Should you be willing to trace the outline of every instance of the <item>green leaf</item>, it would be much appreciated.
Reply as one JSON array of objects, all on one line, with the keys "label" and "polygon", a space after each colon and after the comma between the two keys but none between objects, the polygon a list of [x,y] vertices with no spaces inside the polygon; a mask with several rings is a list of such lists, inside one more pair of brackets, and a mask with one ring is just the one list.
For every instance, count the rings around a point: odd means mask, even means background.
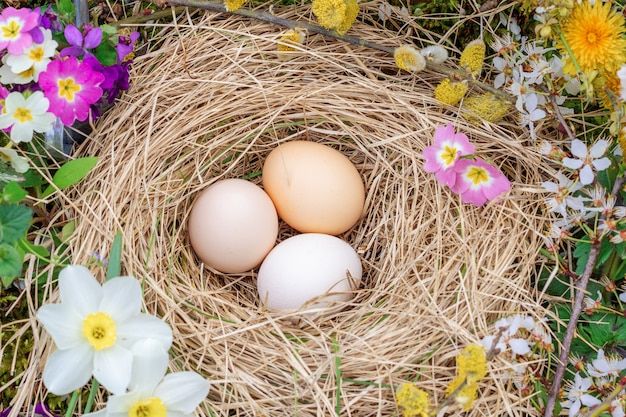
[{"label": "green leaf", "polygon": [[[52,179],[53,184],[60,190],[62,190],[70,186],[75,184],[85,177],[90,170],[95,166],[98,161],[98,157],[86,157],[84,158],[78,158],[67,162],[62,166],[59,169],[54,175]],[[55,188],[49,185],[44,191],[41,197],[42,199],[52,194],[55,190]]]},{"label": "green leaf", "polygon": [[575,269],[576,274],[581,275],[583,272],[586,265],[587,259],[588,259],[591,247],[591,243],[588,237],[586,235],[581,241],[577,243],[576,248],[574,252],[574,257],[577,258],[576,271]]},{"label": "green leaf", "polygon": [[13,203],[9,204],[5,203],[0,203],[0,242],[6,243],[11,245],[15,243],[20,239],[25,236],[30,226],[33,214],[31,209],[23,205]]},{"label": "green leaf", "polygon": [[109,260],[106,277],[107,280],[121,275],[121,256],[123,243],[122,234],[118,231],[116,234],[109,256]]},{"label": "green leaf", "polygon": [[18,202],[24,199],[28,194],[28,192],[15,182],[9,182],[4,188],[2,195],[2,200],[6,202]]},{"label": "green leaf", "polygon": [[41,258],[49,258],[50,254],[48,250],[43,246],[34,244],[30,242],[27,239],[23,238],[19,242],[19,246],[23,249],[25,253],[33,254]]},{"label": "green leaf", "polygon": [[100,29],[101,29],[104,35],[108,35],[107,37],[111,36],[112,35],[116,35],[118,34],[118,30],[116,27],[106,24],[102,24],[104,25],[100,25]]},{"label": "green leaf", "polygon": [[595,267],[598,267],[604,264],[609,258],[615,249],[614,244],[607,238],[601,240],[598,256],[596,260],[596,264]]},{"label": "green leaf", "polygon": [[94,54],[96,57],[103,65],[108,66],[115,65],[117,62],[117,52],[116,48],[108,43],[103,42],[96,48]]},{"label": "green leaf", "polygon": [[14,247],[5,243],[0,243],[0,275],[3,287],[8,287],[19,274],[21,274],[22,268],[22,258]]},{"label": "green leaf", "polygon": [[59,12],[66,17],[70,18],[73,20],[75,13],[75,7],[72,0],[61,0],[58,2],[59,6]]},{"label": "green leaf", "polygon": [[63,243],[67,242],[76,229],[76,224],[75,220],[72,220],[64,225],[61,231],[60,241]]}]

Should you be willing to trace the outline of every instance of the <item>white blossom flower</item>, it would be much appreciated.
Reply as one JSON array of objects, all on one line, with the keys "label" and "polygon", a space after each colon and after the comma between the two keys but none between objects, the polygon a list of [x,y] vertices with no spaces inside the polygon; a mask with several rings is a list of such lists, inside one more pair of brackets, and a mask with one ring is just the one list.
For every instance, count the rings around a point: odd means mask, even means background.
[{"label": "white blossom flower", "polygon": [[36,91],[27,98],[20,92],[12,92],[6,97],[3,109],[0,115],[0,129],[11,127],[10,137],[13,142],[18,143],[31,141],[34,132],[38,132],[42,133],[50,129],[53,122],[56,118],[52,113],[48,112],[49,104],[49,100],[45,97],[41,91]]},{"label": "white blossom flower", "polygon": [[154,316],[140,312],[142,303],[141,285],[134,277],[119,277],[111,279],[101,286],[86,267],[73,265],[65,268],[60,273],[58,283],[61,303],[43,305],[37,312],[37,317],[50,334],[58,349],[50,355],[43,373],[44,383],[50,392],[57,395],[65,395],[87,383],[92,375],[108,390],[115,394],[124,393],[130,382],[133,356],[130,349],[136,342],[146,338],[152,338],[158,340],[166,350],[170,348],[172,341],[172,331],[167,324]]},{"label": "white blossom flower", "polygon": [[594,377],[613,376],[619,376],[620,372],[626,368],[626,359],[621,359],[617,357],[613,356],[606,357],[603,350],[599,348],[597,358],[587,365],[587,370],[590,376]]},{"label": "white blossom flower", "polygon": [[147,339],[134,345],[132,349],[134,355],[131,380],[128,393],[109,396],[105,408],[97,412],[85,415],[84,417],[193,417],[193,412],[209,393],[210,383],[195,372],[177,372],[166,375],[168,364],[168,355],[159,342],[151,339]]},{"label": "white blossom flower", "polygon": [[584,185],[591,184],[595,177],[593,170],[600,171],[608,168],[611,164],[610,159],[604,156],[609,144],[607,140],[600,139],[589,149],[580,139],[573,139],[571,146],[571,154],[577,158],[564,158],[562,162],[565,167],[579,171],[580,182]]},{"label": "white blossom flower", "polygon": [[612,400],[610,407],[610,410],[612,417],[625,417],[626,415],[624,411],[623,406],[619,398]]},{"label": "white blossom flower", "polygon": [[[501,319],[495,323],[495,329],[502,334],[495,348],[501,352],[505,352],[509,346],[512,352],[517,355],[525,355],[530,352],[530,346],[528,340],[518,337],[518,333],[520,329],[532,330],[534,326],[534,322],[531,316],[522,316],[518,314],[511,317]],[[496,336],[490,335],[482,339],[481,343],[487,350],[491,349]]]},{"label": "white blossom flower", "polygon": [[569,408],[569,417],[573,417],[577,416],[582,406],[593,406],[602,403],[599,399],[587,393],[592,384],[592,380],[589,378],[582,378],[579,373],[576,373],[574,381],[566,390],[567,401],[561,402],[562,408]]},{"label": "white blossom flower", "polygon": [[589,199],[579,196],[572,195],[577,191],[580,190],[582,186],[580,182],[571,180],[561,172],[557,172],[557,177],[558,183],[547,181],[542,183],[542,187],[555,195],[545,200],[548,206],[550,211],[560,213],[564,218],[568,218],[567,209],[570,208],[579,211],[585,210],[585,206],[584,203]]}]

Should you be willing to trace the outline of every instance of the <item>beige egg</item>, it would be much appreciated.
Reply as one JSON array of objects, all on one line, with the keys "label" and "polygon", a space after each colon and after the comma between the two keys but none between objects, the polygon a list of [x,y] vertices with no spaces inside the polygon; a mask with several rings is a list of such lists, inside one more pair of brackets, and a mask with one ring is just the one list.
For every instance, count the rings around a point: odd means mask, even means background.
[{"label": "beige egg", "polygon": [[333,148],[319,143],[299,140],[283,143],[270,152],[264,164],[262,176],[264,189],[273,201],[279,216],[294,229],[304,233],[321,233],[335,235],[345,232],[357,223],[362,215],[365,199],[365,191],[363,181],[356,168],[347,157]]},{"label": "beige egg", "polygon": [[260,264],[264,258],[275,245],[278,232],[278,216],[271,199],[261,188],[251,182],[239,179],[227,179],[215,183],[201,193],[193,204],[188,223],[188,231],[191,244],[197,256],[204,264],[224,273],[241,273],[249,271]]}]

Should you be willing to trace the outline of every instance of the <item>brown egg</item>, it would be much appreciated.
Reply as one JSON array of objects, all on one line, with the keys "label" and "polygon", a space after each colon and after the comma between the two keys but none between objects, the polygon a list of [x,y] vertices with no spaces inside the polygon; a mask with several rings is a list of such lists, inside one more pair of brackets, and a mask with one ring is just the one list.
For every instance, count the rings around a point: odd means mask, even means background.
[{"label": "brown egg", "polygon": [[331,147],[315,142],[297,140],[284,143],[270,152],[264,164],[262,176],[264,189],[273,201],[279,216],[294,229],[304,233],[321,233],[335,235],[345,232],[356,224],[362,215],[365,199],[365,191],[363,182],[356,168],[346,156]]},{"label": "brown egg", "polygon": [[190,242],[197,256],[204,264],[224,273],[241,273],[246,272],[259,265],[275,244],[278,232],[278,216],[271,199],[261,188],[250,182],[239,179],[227,179],[215,183],[199,194],[193,205],[188,223]]}]

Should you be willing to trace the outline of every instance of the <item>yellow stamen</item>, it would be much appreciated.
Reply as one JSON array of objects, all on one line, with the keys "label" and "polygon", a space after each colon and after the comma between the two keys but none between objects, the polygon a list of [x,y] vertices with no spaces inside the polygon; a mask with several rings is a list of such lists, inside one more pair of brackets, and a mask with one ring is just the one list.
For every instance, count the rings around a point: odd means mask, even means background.
[{"label": "yellow stamen", "polygon": [[28,108],[18,107],[14,113],[13,116],[19,123],[25,123],[30,121],[33,120],[33,117],[30,110]]},{"label": "yellow stamen", "polygon": [[152,397],[145,401],[141,401],[134,404],[130,409],[128,413],[128,417],[166,417],[167,411],[160,398]]},{"label": "yellow stamen", "polygon": [[471,180],[474,185],[478,185],[489,181],[489,175],[485,169],[481,167],[471,167],[467,173],[467,177]]},{"label": "yellow stamen", "polygon": [[75,83],[73,78],[70,77],[65,79],[59,79],[58,82],[59,92],[59,96],[70,102],[74,101],[74,95],[81,90],[80,84]]},{"label": "yellow stamen", "polygon": [[44,51],[42,47],[38,47],[30,50],[29,54],[29,58],[31,61],[38,62],[42,61],[44,57]]},{"label": "yellow stamen", "polygon": [[35,71],[34,66],[26,70],[19,73],[17,74],[21,77],[28,79],[33,78]]},{"label": "yellow stamen", "polygon": [[457,156],[457,149],[453,147],[447,146],[445,146],[445,147],[442,153],[441,154],[441,158],[445,161],[443,162],[448,166],[452,165],[456,160]]},{"label": "yellow stamen", "polygon": [[83,335],[95,350],[99,350],[107,348],[113,345],[116,341],[116,325],[112,318],[106,313],[99,312],[94,314],[89,314],[83,321]]},{"label": "yellow stamen", "polygon": [[3,38],[8,39],[12,39],[17,38],[21,29],[21,26],[14,20],[12,20],[6,25],[2,27],[2,34]]}]

